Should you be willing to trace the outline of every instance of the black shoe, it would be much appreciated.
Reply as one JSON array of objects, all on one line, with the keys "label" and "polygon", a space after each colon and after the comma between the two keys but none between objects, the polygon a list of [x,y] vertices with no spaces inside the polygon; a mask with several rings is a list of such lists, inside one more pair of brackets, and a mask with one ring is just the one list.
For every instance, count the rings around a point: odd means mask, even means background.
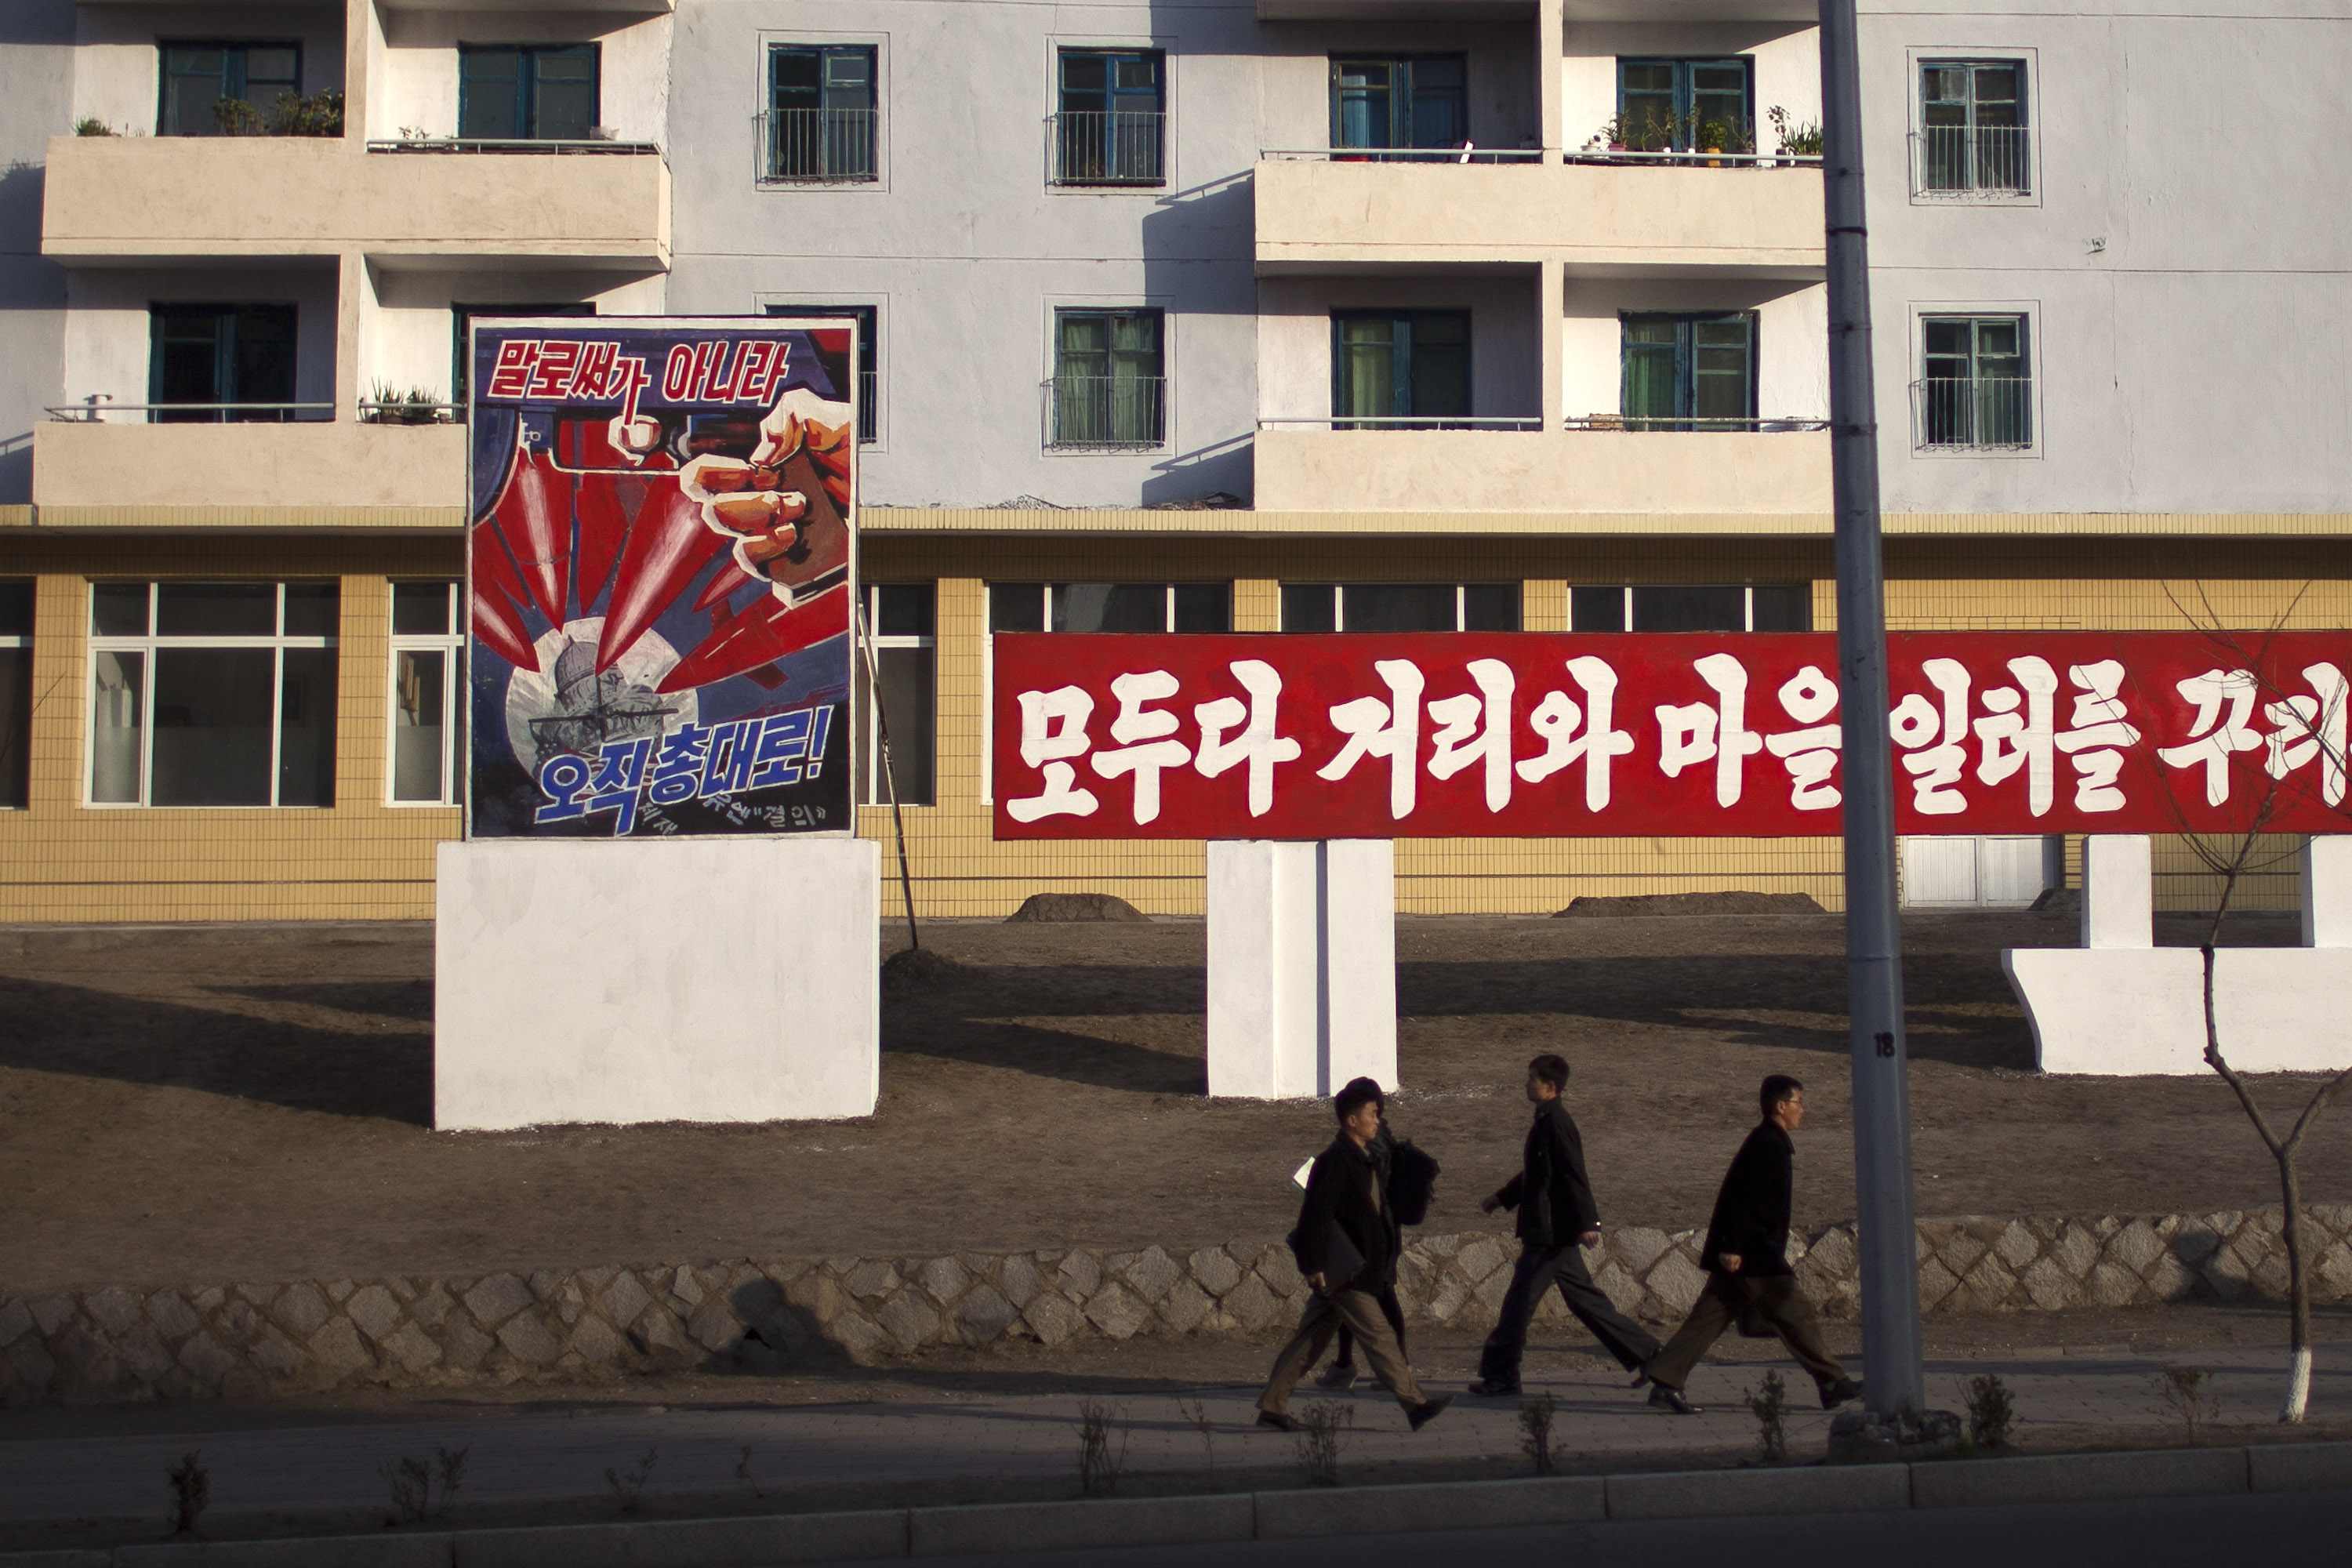
[{"label": "black shoe", "polygon": [[1337,1391],[1344,1391],[1351,1388],[1357,1380],[1357,1373],[1354,1365],[1345,1363],[1336,1363],[1315,1379],[1318,1387]]},{"label": "black shoe", "polygon": [[1647,1403],[1661,1407],[1677,1415],[1690,1415],[1700,1414],[1702,1409],[1689,1402],[1680,1391],[1658,1382],[1654,1385]]},{"label": "black shoe", "polygon": [[1256,1425],[1290,1433],[1301,1430],[1301,1424],[1294,1417],[1286,1413],[1261,1410],[1257,1416]]},{"label": "black shoe", "polygon": [[1448,1394],[1426,1401],[1407,1414],[1411,1430],[1418,1431],[1433,1420],[1451,1404],[1453,1396]]},{"label": "black shoe", "polygon": [[1849,1377],[1840,1379],[1835,1384],[1821,1389],[1822,1407],[1825,1410],[1833,1409],[1860,1398],[1864,1392],[1864,1384]]},{"label": "black shoe", "polygon": [[1466,1392],[1476,1398],[1515,1398],[1520,1396],[1522,1391],[1518,1383],[1505,1383],[1487,1377],[1484,1377],[1468,1386]]}]

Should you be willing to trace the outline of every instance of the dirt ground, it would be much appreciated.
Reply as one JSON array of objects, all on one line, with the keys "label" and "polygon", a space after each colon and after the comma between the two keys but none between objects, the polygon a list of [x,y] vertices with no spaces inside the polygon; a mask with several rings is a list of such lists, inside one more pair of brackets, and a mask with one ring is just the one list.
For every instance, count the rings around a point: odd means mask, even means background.
[{"label": "dirt ground", "polygon": [[[1294,1215],[1288,1172],[1330,1136],[1327,1110],[1204,1098],[1202,926],[936,924],[925,939],[964,973],[886,995],[881,1107],[862,1121],[729,1127],[551,1128],[502,1135],[430,1132],[431,931],[424,925],[14,928],[0,931],[0,1289],[451,1272],[624,1262],[1276,1237]],[[1799,1219],[1824,1223],[1853,1212],[1841,922],[1832,916],[1407,920],[1399,922],[1402,1076],[1391,1121],[1444,1163],[1432,1229],[1480,1227],[1476,1201],[1512,1169],[1526,1118],[1518,1087],[1529,1055],[1557,1048],[1575,1065],[1571,1094],[1607,1222],[1697,1224],[1770,1070],[1805,1078],[1812,1114],[1800,1138]],[[2072,942],[2071,916],[1915,914],[1905,930],[1920,1214],[2203,1210],[2276,1202],[2274,1170],[2226,1088],[2212,1079],[2100,1080],[2035,1076],[2025,1024],[1998,969],[1999,948]],[[2352,1110],[2319,1125],[2304,1156],[2307,1201],[2352,1201]],[[2294,918],[2246,916],[2240,940],[2291,942]],[[2282,1107],[2309,1089],[2284,1079],[2263,1090]],[[2192,941],[2190,921],[2167,920],[2166,941]]]}]

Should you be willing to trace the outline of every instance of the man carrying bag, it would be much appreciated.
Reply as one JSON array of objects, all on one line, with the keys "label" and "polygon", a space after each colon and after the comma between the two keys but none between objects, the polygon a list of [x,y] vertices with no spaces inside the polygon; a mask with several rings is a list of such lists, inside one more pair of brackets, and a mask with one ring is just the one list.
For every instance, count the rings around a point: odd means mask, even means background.
[{"label": "man carrying bag", "polygon": [[1415,1431],[1435,1417],[1450,1400],[1424,1398],[1381,1306],[1381,1296],[1392,1289],[1401,1238],[1385,1167],[1370,1150],[1380,1128],[1382,1101],[1376,1085],[1360,1079],[1348,1085],[1334,1100],[1340,1135],[1313,1162],[1292,1247],[1311,1294],[1295,1335],[1281,1352],[1259,1402],[1259,1425],[1286,1431],[1297,1431],[1299,1423],[1287,1413],[1288,1397],[1301,1376],[1318,1361],[1342,1323],[1351,1331],[1376,1376],[1399,1400]]}]

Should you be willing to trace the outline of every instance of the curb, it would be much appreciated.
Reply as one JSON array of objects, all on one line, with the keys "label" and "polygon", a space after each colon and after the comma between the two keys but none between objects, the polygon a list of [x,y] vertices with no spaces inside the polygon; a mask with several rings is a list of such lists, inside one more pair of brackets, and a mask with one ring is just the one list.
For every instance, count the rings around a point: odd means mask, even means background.
[{"label": "curb", "polygon": [[139,1545],[0,1554],[0,1568],[740,1568],[759,1564],[884,1559],[1685,1518],[1832,1513],[2352,1489],[2352,1441],[2206,1449],[2172,1449],[1919,1463],[1550,1478],[1022,1504],[992,1504],[689,1521],[597,1523],[408,1534]]}]

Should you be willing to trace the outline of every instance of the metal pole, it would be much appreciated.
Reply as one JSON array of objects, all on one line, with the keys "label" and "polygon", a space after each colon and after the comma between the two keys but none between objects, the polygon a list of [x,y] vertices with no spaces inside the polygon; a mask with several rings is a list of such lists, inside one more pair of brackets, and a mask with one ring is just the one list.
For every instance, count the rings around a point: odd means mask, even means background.
[{"label": "metal pole", "polygon": [[1843,744],[1844,865],[1855,1157],[1867,1406],[1874,1414],[1918,1413],[1925,1407],[1913,1205],[1913,1181],[1894,853],[1894,805],[1885,617],[1855,0],[1823,0],[1820,9],[1832,466]]},{"label": "metal pole", "polygon": [[910,951],[919,951],[919,935],[914,909],[903,815],[895,784],[887,723],[873,642],[873,634],[863,604],[856,606],[868,679],[868,698],[875,714],[877,746],[886,789],[892,813],[906,920],[909,934]]}]

